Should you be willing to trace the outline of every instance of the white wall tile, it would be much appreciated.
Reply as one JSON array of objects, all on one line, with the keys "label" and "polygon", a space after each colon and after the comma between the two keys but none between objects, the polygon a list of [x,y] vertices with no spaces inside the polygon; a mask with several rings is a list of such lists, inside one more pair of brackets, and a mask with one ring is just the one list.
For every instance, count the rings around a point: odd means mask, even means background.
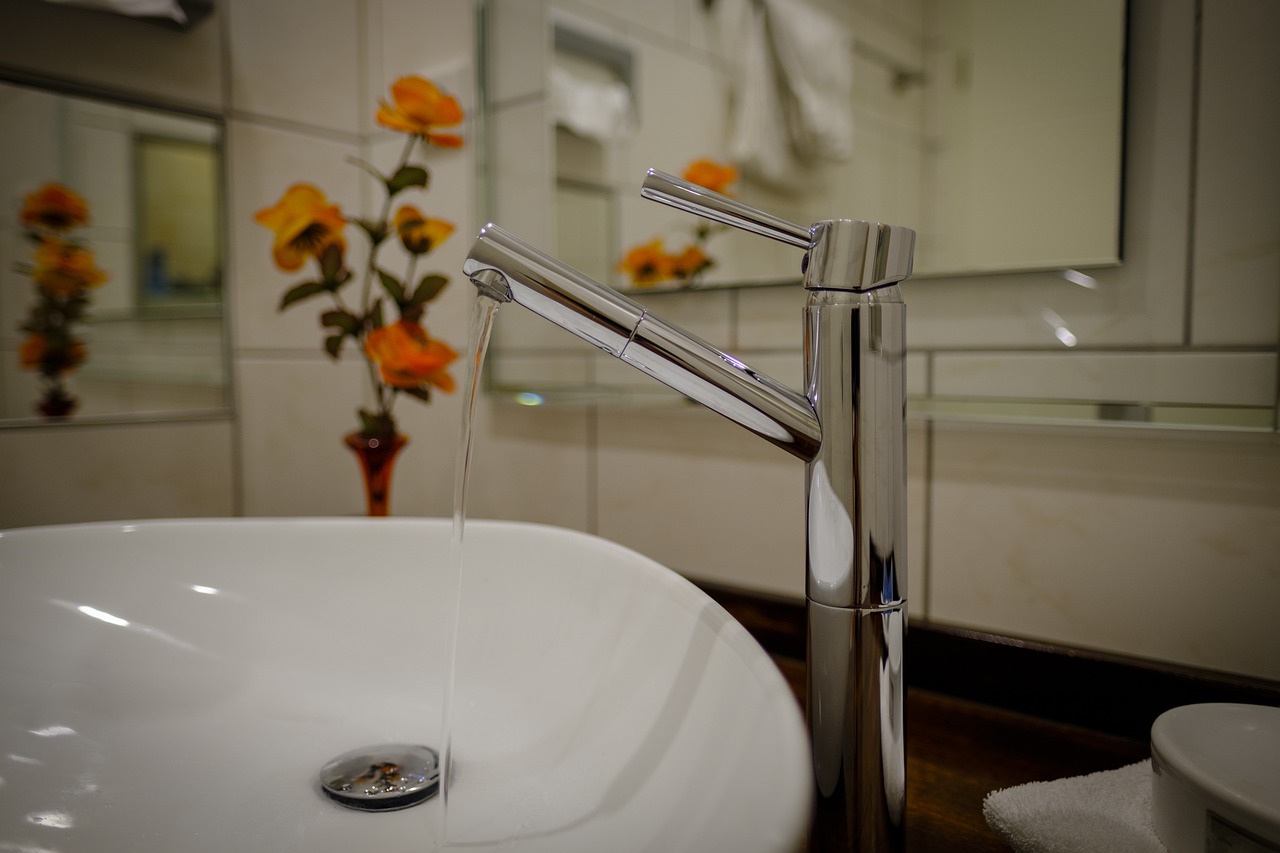
[{"label": "white wall tile", "polygon": [[1280,54],[1274,48],[1280,36],[1280,6],[1266,0],[1228,0],[1204,5],[1199,109],[1192,314],[1192,342],[1199,344],[1274,344],[1280,334],[1280,165],[1275,155],[1280,143]]},{"label": "white wall tile", "polygon": [[638,67],[636,72],[642,83],[638,88],[639,127],[631,139],[632,158],[626,169],[638,181],[650,166],[679,175],[689,163],[704,157],[725,161],[724,141],[727,107],[725,84],[709,58],[694,56],[665,42],[638,41],[635,46]]},{"label": "white wall tile", "polygon": [[0,64],[45,75],[173,104],[218,111],[224,106],[221,26],[221,8],[189,31],[177,32],[137,19],[46,3],[41,0],[8,0],[0,6]]},{"label": "white wall tile", "polygon": [[361,4],[358,0],[227,0],[226,10],[229,20],[230,91],[233,109],[239,113],[287,121],[348,133],[358,133],[363,127],[362,109],[364,94],[359,90],[364,77],[360,56]]},{"label": "white wall tile", "polygon": [[[443,86],[448,82],[442,78],[442,71],[464,67],[468,88],[474,75],[471,70],[475,44],[474,29],[475,3],[463,0],[367,0],[371,20],[377,18],[377,26],[370,25],[370,36],[378,45],[379,63],[371,67],[371,84],[374,91],[380,93],[395,79],[410,74],[424,75]],[[458,95],[457,86],[447,86],[450,92]],[[525,0],[521,5],[535,5]]]},{"label": "white wall tile", "polygon": [[934,355],[934,393],[938,396],[1040,399],[1266,407],[1274,404],[1276,389],[1276,356],[1272,353],[1223,352],[1097,353],[939,353]]},{"label": "white wall tile", "polygon": [[491,379],[503,391],[524,388],[535,390],[550,388],[580,389],[588,385],[592,379],[588,352],[581,355],[546,355],[538,353],[523,353],[516,357],[496,359],[492,362]]},{"label": "white wall tile", "polygon": [[1274,557],[1280,544],[1280,445],[1271,439],[1215,441],[964,427],[935,425],[934,438],[929,617],[993,631],[1280,679],[1280,632],[1273,614],[1280,605],[1280,580]]},{"label": "white wall tile", "polygon": [[804,309],[807,293],[797,280],[796,286],[749,288],[738,291],[737,299],[736,345],[740,347],[761,348],[771,347],[793,349],[798,353],[803,349]]},{"label": "white wall tile", "polygon": [[472,457],[471,488],[468,505],[468,517],[509,519],[556,525],[592,532],[595,510],[591,480],[593,465],[590,427],[593,419],[589,408],[574,406],[530,408],[482,399],[477,417],[477,428]]},{"label": "white wall tile", "polygon": [[930,357],[922,353],[908,353],[906,360],[906,386],[907,394],[913,396],[920,396],[930,393]]},{"label": "white wall tile", "polygon": [[0,431],[0,480],[7,484],[0,492],[0,529],[31,525],[171,517],[223,517],[235,514],[232,439],[233,424],[228,421],[201,421],[186,423],[119,424],[100,426],[81,425]]},{"label": "white wall tile", "polygon": [[545,252],[553,249],[552,217],[547,214],[553,183],[553,135],[541,100],[533,100],[495,110],[491,115],[489,131],[493,152],[490,178],[504,189],[496,195],[494,208],[489,214],[493,221]]},{"label": "white wall tile", "polygon": [[237,392],[244,514],[251,516],[321,516],[363,514],[364,498],[356,456],[341,442],[344,435],[360,427],[355,409],[367,403],[363,362],[351,356],[335,365],[320,353],[313,358],[239,358]]},{"label": "white wall tile", "polygon": [[602,410],[599,417],[598,500],[599,534],[635,549],[690,577],[795,596],[804,594],[804,527],[803,464],[710,411],[692,406],[686,410],[667,412]]},{"label": "white wall tile", "polygon": [[494,0],[490,4],[489,24],[490,28],[487,38],[490,80],[489,101],[497,106],[543,94],[553,42],[545,0]]}]

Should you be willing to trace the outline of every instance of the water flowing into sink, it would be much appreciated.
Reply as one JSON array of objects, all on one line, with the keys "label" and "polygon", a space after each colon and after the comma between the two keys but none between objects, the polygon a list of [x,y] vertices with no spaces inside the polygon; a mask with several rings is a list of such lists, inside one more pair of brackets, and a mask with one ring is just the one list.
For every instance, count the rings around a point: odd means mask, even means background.
[{"label": "water flowing into sink", "polygon": [[467,368],[461,425],[455,468],[453,522],[450,559],[454,596],[453,621],[449,631],[451,640],[441,723],[441,816],[439,840],[447,841],[448,803],[452,760],[451,738],[458,650],[457,629],[462,607],[463,547],[475,408],[479,393],[483,364],[499,302],[480,293],[473,306],[466,354]]}]

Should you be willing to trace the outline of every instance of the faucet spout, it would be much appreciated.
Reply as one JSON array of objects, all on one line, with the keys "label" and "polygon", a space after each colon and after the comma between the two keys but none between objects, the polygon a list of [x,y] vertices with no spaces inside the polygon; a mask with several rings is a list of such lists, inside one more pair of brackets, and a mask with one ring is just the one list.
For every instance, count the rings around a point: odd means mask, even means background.
[{"label": "faucet spout", "polygon": [[748,366],[692,334],[649,313],[647,309],[524,242],[492,223],[483,227],[462,269],[482,294],[521,305],[807,462],[816,456],[822,439],[816,412],[808,398]]}]

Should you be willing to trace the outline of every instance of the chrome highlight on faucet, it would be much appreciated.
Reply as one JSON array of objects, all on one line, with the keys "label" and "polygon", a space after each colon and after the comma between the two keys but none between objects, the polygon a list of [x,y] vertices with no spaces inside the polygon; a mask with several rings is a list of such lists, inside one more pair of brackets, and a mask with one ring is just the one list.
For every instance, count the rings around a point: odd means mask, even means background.
[{"label": "chrome highlight on faucet", "polygon": [[491,224],[482,229],[463,268],[481,293],[522,305],[793,454],[806,462],[806,584],[808,600],[809,711],[817,801],[810,849],[895,853],[904,849],[905,783],[903,648],[906,616],[905,379],[905,310],[897,283],[911,274],[915,234],[910,228],[849,220],[825,220],[805,228],[652,169],[641,194],[681,209],[805,249],[805,392],[795,392]]}]

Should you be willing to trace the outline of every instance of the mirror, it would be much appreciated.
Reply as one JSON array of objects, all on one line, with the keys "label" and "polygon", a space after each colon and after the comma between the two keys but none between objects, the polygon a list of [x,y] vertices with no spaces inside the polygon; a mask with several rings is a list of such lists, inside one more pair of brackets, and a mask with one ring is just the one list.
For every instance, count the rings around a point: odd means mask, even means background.
[{"label": "mirror", "polygon": [[[808,7],[851,35],[831,39],[805,34],[816,51],[846,50],[852,85],[820,97],[818,106],[842,117],[816,129],[835,140],[811,146],[812,153],[778,162],[764,139],[796,109],[753,93],[749,84],[782,40],[767,3],[729,0],[668,4],[659,17],[687,15],[674,29],[689,35],[679,44],[661,30],[672,22],[649,20],[614,3],[494,0],[485,4],[491,137],[490,216],[594,277],[624,288],[631,283],[617,266],[629,249],[660,238],[672,255],[691,242],[691,219],[638,198],[639,181],[649,166],[678,174],[697,158],[739,163],[740,175],[729,191],[744,201],[801,224],[838,216],[906,224],[918,230],[916,276],[1098,267],[1119,263],[1126,9],[1124,0],[933,0],[892,12],[859,4],[807,0]],[[799,276],[794,254],[745,235],[717,232],[702,244],[714,264],[696,283],[752,283]],[[742,117],[761,103],[776,110],[756,124]],[[841,65],[835,58],[814,66]]]},{"label": "mirror", "polygon": [[0,420],[6,425],[29,425],[46,421],[152,419],[219,415],[229,410],[229,376],[223,300],[221,123],[211,118],[55,92],[5,81],[0,86],[0,231]]}]

